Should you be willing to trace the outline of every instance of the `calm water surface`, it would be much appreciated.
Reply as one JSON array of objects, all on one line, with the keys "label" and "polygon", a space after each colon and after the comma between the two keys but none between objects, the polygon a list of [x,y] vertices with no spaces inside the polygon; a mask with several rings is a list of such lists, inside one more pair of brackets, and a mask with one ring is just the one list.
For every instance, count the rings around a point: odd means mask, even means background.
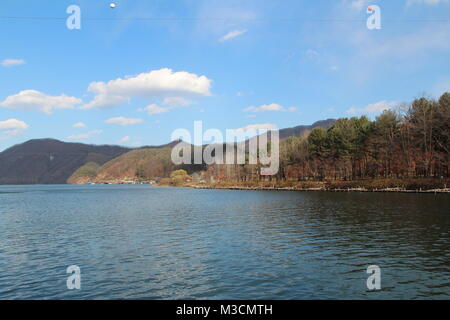
[{"label": "calm water surface", "polygon": [[[0,186],[0,299],[308,299],[411,299],[450,299],[450,195],[406,194],[244,191],[201,190],[139,186],[94,186]],[[366,268],[374,263],[382,268],[382,291],[368,293]],[[66,288],[66,267],[77,264],[81,269],[81,290],[71,291]]]}]

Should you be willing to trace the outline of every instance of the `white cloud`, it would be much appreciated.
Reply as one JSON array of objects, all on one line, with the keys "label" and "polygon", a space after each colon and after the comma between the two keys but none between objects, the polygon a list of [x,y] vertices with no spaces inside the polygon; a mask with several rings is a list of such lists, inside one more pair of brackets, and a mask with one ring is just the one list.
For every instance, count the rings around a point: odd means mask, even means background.
[{"label": "white cloud", "polygon": [[114,117],[116,118],[111,118],[107,120],[105,120],[106,123],[115,124],[123,126],[128,126],[138,124],[142,122],[143,122],[143,120],[138,118],[132,118],[118,117]]},{"label": "white cloud", "polygon": [[[122,96],[110,94],[99,94],[94,97],[93,101],[90,102],[86,104],[81,107],[83,109],[104,108],[110,108],[118,106],[129,102],[130,98]],[[91,91],[90,88],[89,91]]]},{"label": "white cloud", "polygon": [[270,104],[267,104],[256,107],[257,106],[251,106],[244,109],[244,112],[256,112],[275,111],[282,111],[283,109],[283,107],[281,105],[274,103]]},{"label": "white cloud", "polygon": [[169,98],[165,98],[163,102],[164,105],[174,106],[178,106],[182,107],[192,105],[196,103],[192,101],[191,100],[180,97],[171,97]]},{"label": "white cloud", "polygon": [[140,111],[144,111],[148,113],[150,115],[155,115],[165,113],[170,111],[171,109],[172,108],[165,107],[161,107],[155,104],[152,104],[148,106],[140,110]]},{"label": "white cloud", "polygon": [[94,82],[90,84],[88,90],[96,95],[93,101],[83,106],[84,109],[113,107],[124,103],[135,97],[152,99],[159,98],[187,98],[205,96],[210,96],[211,80],[206,77],[183,71],[179,72],[174,72],[170,69],[164,68],[133,76],[128,76],[124,78],[120,78],[106,82]]},{"label": "white cloud", "polygon": [[82,134],[72,135],[67,138],[67,139],[72,140],[77,140],[88,139],[94,135],[97,135],[102,133],[102,130],[95,130]]},{"label": "white cloud", "polygon": [[8,135],[18,135],[30,127],[24,122],[16,119],[7,119],[9,120],[0,121],[0,129],[1,131],[5,131]]},{"label": "white cloud", "polygon": [[390,109],[398,104],[397,102],[389,101],[380,101],[375,103],[367,105],[367,106],[363,108],[359,108],[353,107],[347,110],[346,109],[346,113],[351,115],[360,114],[372,114],[381,113],[382,111]]},{"label": "white cloud", "polygon": [[13,95],[7,97],[4,101],[0,102],[0,107],[3,107],[16,110],[37,111],[48,114],[52,114],[55,110],[62,109],[69,109],[73,108],[77,105],[83,103],[80,99],[64,95],[56,96],[50,96],[35,90],[25,90]]},{"label": "white cloud", "polygon": [[220,42],[224,42],[242,35],[246,33],[248,31],[246,30],[236,30],[229,32],[223,36],[219,39]]},{"label": "white cloud", "polygon": [[77,128],[85,128],[86,126],[83,122],[79,122],[74,124],[73,123],[72,127]]},{"label": "white cloud", "polygon": [[122,144],[130,141],[131,137],[129,136],[125,136],[117,141],[119,142],[117,143]]},{"label": "white cloud", "polygon": [[4,67],[10,67],[15,66],[22,65],[26,63],[26,61],[22,59],[5,59],[0,62],[0,64]]},{"label": "white cloud", "polygon": [[267,104],[256,107],[257,106],[252,106],[248,107],[243,110],[245,112],[251,112],[255,113],[259,112],[276,111],[285,111],[294,112],[298,109],[296,107],[292,107],[286,108],[281,105],[276,103],[271,103],[273,104]]}]

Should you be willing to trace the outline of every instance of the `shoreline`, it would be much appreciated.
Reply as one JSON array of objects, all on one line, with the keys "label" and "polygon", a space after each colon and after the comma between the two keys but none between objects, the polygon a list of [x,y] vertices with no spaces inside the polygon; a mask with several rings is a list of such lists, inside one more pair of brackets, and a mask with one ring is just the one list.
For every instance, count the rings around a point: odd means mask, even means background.
[{"label": "shoreline", "polygon": [[357,180],[341,181],[343,180],[309,181],[295,181],[291,180],[279,181],[261,181],[257,182],[247,181],[236,182],[228,181],[213,182],[195,181],[188,179],[184,181],[178,181],[166,178],[162,181],[148,180],[149,181],[129,180],[111,180],[86,183],[87,182],[77,184],[92,184],[96,185],[107,184],[139,184],[164,187],[180,187],[196,189],[238,190],[257,191],[292,191],[315,192],[321,191],[332,192],[360,192],[397,193],[449,194],[450,194],[450,179],[437,179],[433,178],[429,179],[377,179]]},{"label": "shoreline", "polygon": [[[179,186],[180,187],[190,188],[194,189],[217,190],[232,190],[255,191],[282,191],[315,192],[358,192],[391,193],[395,192],[400,193],[411,193],[440,194],[450,194],[450,188],[438,189],[423,190],[419,189],[418,190],[414,190],[399,188],[386,188],[378,189],[356,188],[307,188],[285,187],[256,187],[234,186],[209,186],[189,185]],[[162,186],[168,186],[166,185],[159,185]]]},{"label": "shoreline", "polygon": [[315,192],[321,191],[332,192],[366,192],[393,193],[393,192],[402,193],[450,194],[450,180],[447,178],[443,179],[429,178],[414,179],[406,178],[402,179],[398,178],[380,178],[382,179],[345,180],[333,180],[315,181],[311,180],[305,181],[287,180],[251,182],[253,181],[216,181],[212,182],[196,181],[187,181],[177,185],[200,189],[217,189],[240,190],[255,190],[278,191],[292,191]]}]

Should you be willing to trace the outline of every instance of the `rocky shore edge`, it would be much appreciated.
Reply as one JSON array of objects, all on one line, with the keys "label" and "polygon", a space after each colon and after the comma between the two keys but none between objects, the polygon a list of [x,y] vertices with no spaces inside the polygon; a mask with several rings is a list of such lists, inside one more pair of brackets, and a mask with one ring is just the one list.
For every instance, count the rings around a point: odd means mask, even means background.
[{"label": "rocky shore edge", "polygon": [[316,192],[320,191],[335,192],[387,192],[410,193],[445,193],[450,194],[450,188],[436,189],[425,190],[419,189],[415,190],[411,190],[403,188],[384,188],[378,189],[356,188],[323,188],[325,187],[317,188],[307,188],[285,187],[256,187],[234,186],[230,186],[206,185],[185,185],[184,187],[196,189],[207,189],[230,190],[242,190],[265,191],[293,191]]}]

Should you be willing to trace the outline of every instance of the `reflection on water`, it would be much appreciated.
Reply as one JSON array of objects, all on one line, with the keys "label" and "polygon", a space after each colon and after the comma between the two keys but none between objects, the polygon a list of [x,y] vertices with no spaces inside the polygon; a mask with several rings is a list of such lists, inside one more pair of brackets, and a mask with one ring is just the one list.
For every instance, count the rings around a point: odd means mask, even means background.
[{"label": "reflection on water", "polygon": [[[1,186],[0,191],[0,299],[113,299],[117,298],[160,299],[367,299],[420,298],[441,299],[450,297],[450,199],[449,195],[356,193],[199,190],[140,186]],[[373,263],[382,269],[382,291],[368,292],[366,268]],[[81,268],[82,288],[78,292],[66,289],[66,267],[77,264]]]}]

